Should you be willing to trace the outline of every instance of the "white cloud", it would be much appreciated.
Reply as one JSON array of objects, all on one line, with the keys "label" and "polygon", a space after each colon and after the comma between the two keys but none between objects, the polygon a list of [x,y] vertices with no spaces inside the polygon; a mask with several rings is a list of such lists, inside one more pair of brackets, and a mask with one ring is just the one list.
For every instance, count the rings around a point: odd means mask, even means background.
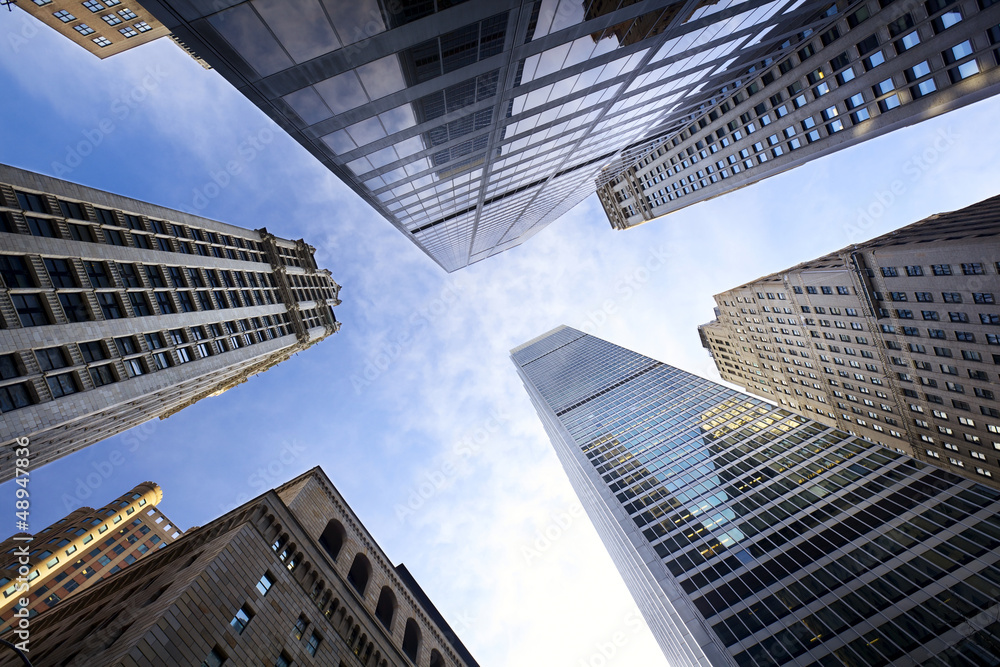
[{"label": "white cloud", "polygon": [[[625,232],[613,232],[593,196],[518,248],[448,276],[289,138],[278,135],[201,212],[207,216],[309,242],[343,288],[338,316],[345,324],[340,334],[223,396],[201,402],[161,424],[105,486],[116,494],[128,475],[156,475],[165,492],[164,511],[183,525],[206,523],[242,494],[259,492],[251,476],[273,459],[285,439],[303,443],[306,453],[281,472],[285,479],[315,464],[322,465],[392,558],[408,564],[432,599],[483,665],[657,665],[665,663],[647,628],[634,629],[633,603],[589,521],[577,516],[540,550],[546,532],[578,502],[508,358],[509,349],[559,324],[569,324],[703,376],[715,374],[707,353],[700,346],[696,326],[712,318],[712,294],[844,246],[859,211],[895,179],[905,179],[907,193],[864,228],[864,238],[995,194],[998,149],[980,139],[978,128],[993,126],[1000,103],[990,99]],[[40,35],[4,64],[6,81],[39,111],[40,127],[29,130],[43,138],[45,118],[58,126],[60,141],[70,142],[109,112],[111,102],[133,88],[150,66],[162,66],[169,75],[71,179],[87,181],[108,161],[117,168],[99,173],[106,188],[166,205],[189,210],[193,194],[233,157],[244,139],[273,124],[214,72],[206,72],[165,40],[100,63],[70,44]],[[56,490],[120,443],[113,439],[36,472],[32,483]],[[62,143],[52,148],[6,145],[0,160],[44,165],[60,158]],[[959,137],[914,179],[906,168],[950,126]],[[397,507],[408,507],[412,496],[416,507],[400,521]],[[489,421],[499,413],[505,420],[490,432]],[[365,380],[356,393],[352,376]]]}]

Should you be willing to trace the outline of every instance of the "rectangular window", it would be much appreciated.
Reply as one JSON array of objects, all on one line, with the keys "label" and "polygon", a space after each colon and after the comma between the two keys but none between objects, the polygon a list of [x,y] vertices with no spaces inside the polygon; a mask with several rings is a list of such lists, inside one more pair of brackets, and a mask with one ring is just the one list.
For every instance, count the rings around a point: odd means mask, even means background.
[{"label": "rectangular window", "polygon": [[86,261],[84,265],[89,278],[92,285],[95,289],[113,287],[112,283],[105,266],[102,262]]},{"label": "rectangular window", "polygon": [[89,311],[86,306],[83,297],[80,293],[60,293],[59,300],[63,308],[66,317],[69,322],[85,322],[91,319]]},{"label": "rectangular window", "polygon": [[58,375],[46,377],[46,380],[53,397],[56,398],[78,392],[78,386],[73,373],[66,373]]},{"label": "rectangular window", "polygon": [[236,630],[237,634],[242,634],[242,633],[250,622],[254,615],[253,611],[246,605],[245,605],[239,609],[229,624]]},{"label": "rectangular window", "polygon": [[266,595],[272,587],[274,583],[273,575],[266,571],[257,584],[257,589],[262,595]]},{"label": "rectangular window", "polygon": [[97,299],[103,315],[106,320],[117,319],[121,318],[125,316],[117,295],[109,292],[97,293]]},{"label": "rectangular window", "polygon": [[50,324],[50,320],[47,312],[43,306],[40,296],[35,294],[11,294],[10,296],[21,323],[23,327],[27,327],[40,326]]},{"label": "rectangular window", "polygon": [[79,344],[82,355],[85,361],[89,363],[103,360],[107,358],[103,345],[101,341],[93,341],[89,342],[84,342]]},{"label": "rectangular window", "polygon": [[149,304],[149,302],[145,294],[140,292],[129,292],[128,294],[129,300],[137,317],[151,316],[153,314]]},{"label": "rectangular window", "polygon": [[66,260],[62,259],[47,259],[43,261],[54,287],[59,288],[74,288],[78,286],[70,266]]}]

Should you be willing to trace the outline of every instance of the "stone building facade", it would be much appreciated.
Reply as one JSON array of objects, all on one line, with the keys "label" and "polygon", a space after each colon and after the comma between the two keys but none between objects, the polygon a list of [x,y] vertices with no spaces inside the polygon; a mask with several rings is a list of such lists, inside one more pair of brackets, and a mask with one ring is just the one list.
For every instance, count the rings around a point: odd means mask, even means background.
[{"label": "stone building facade", "polygon": [[122,52],[161,37],[170,35],[170,31],[148,11],[134,0],[38,0],[27,0],[14,4],[91,53],[102,59]]},{"label": "stone building facade", "polygon": [[162,500],[162,490],[154,482],[144,482],[98,510],[82,506],[37,534],[19,533],[0,543],[0,634],[18,622],[25,607],[29,619],[131,565],[151,552],[164,547],[179,537],[182,532],[156,508]]},{"label": "stone building facade", "polygon": [[[43,664],[72,666],[99,665],[128,667],[172,665],[263,665],[479,667],[475,660],[402,565],[394,567],[321,469],[315,468],[203,526],[188,530],[182,538],[32,620],[31,656]],[[16,658],[4,655],[0,665],[14,665]]]},{"label": "stone building facade", "polygon": [[730,73],[690,115],[652,137],[627,148],[597,179],[599,198],[613,228],[625,229],[751,184],[800,165],[808,161],[985,98],[1000,90],[1000,6],[993,0],[937,0],[898,2],[879,0],[829,2],[826,14],[812,25],[797,27],[787,24],[779,42],[758,49],[756,57],[742,62],[742,69]]},{"label": "stone building facade", "polygon": [[1000,196],[957,211],[936,215],[892,232],[753,281],[715,296],[717,318],[699,329],[703,345],[710,351],[723,379],[807,417],[936,464],[981,483],[1000,488],[1000,309]]},{"label": "stone building facade", "polygon": [[[152,418],[164,418],[204,397],[217,394],[317,343],[340,329],[332,308],[339,304],[339,287],[327,270],[316,267],[313,248],[304,242],[282,239],[264,229],[250,230],[0,165],[0,396],[0,443],[27,436],[34,468]],[[0,453],[0,482],[14,476],[12,450]]]}]

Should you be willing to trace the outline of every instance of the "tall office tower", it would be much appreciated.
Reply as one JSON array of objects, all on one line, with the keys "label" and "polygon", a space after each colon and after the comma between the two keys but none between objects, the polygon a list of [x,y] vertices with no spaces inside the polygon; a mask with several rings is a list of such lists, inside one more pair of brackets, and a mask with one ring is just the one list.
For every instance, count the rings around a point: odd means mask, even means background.
[{"label": "tall office tower", "polygon": [[37,534],[19,533],[0,543],[0,589],[4,590],[0,603],[0,634],[17,625],[20,617],[14,617],[26,608],[28,620],[136,562],[150,552],[163,547],[177,539],[181,533],[156,507],[162,500],[162,490],[155,483],[145,482],[98,510],[88,507],[79,508]]},{"label": "tall office tower", "polygon": [[934,216],[879,237],[756,280],[716,296],[717,319],[699,328],[702,341],[716,362],[722,378],[810,418],[945,467],[955,473],[1000,488],[1000,410],[996,397],[1000,392],[1000,263],[1000,196],[957,211]]},{"label": "tall office tower", "polygon": [[[281,239],[264,229],[250,230],[0,165],[0,394],[0,443],[27,436],[33,468],[155,417],[165,418],[200,399],[221,393],[322,340],[339,329],[332,307],[338,304],[339,287],[327,271],[316,268],[313,248],[304,242]],[[0,482],[14,477],[13,450],[7,446],[0,456]]]},{"label": "tall office tower", "polygon": [[[443,268],[449,272],[516,246],[591,194],[604,167],[637,159],[636,146],[686,131],[687,126],[708,122],[709,108],[751,86],[746,71],[794,52],[806,54],[806,42],[831,39],[832,25],[849,13],[853,23],[867,17],[859,2],[824,0],[657,0],[616,2],[569,0],[499,0],[492,2],[417,2],[413,0],[300,0],[290,3],[233,0],[216,5],[172,0],[144,0],[146,8]],[[963,35],[1000,10],[994,7],[979,18],[971,8],[948,10],[941,19],[949,25],[968,14],[940,40],[953,40],[955,66],[971,79],[936,97],[935,111],[985,94],[984,83],[993,73],[972,76]],[[869,123],[881,127],[891,118],[930,115],[926,100]],[[829,47],[845,51],[854,33],[835,38]],[[907,98],[903,93],[878,98],[888,106]],[[814,90],[836,89],[829,75]],[[988,25],[975,29],[976,50]],[[784,107],[796,118],[795,99]],[[761,141],[772,132],[760,131],[752,141]],[[930,89],[925,75],[917,84]],[[903,4],[885,11],[899,14]]]},{"label": "tall office tower", "polygon": [[[321,469],[315,468],[199,528],[192,528],[175,542],[32,620],[30,642],[32,659],[46,665],[117,665],[128,667],[169,664],[219,666],[267,665],[479,667],[470,653],[402,564],[394,567]],[[0,654],[0,665],[18,664],[14,656]]]},{"label": "tall office tower", "polygon": [[831,3],[827,18],[803,30],[786,21],[772,39],[748,51],[727,68],[726,78],[710,81],[694,104],[677,109],[665,131],[629,147],[597,180],[599,197],[613,228],[624,229],[775,175],[816,158],[979,100],[1000,92],[1000,8],[995,0],[928,0],[924,2],[862,1]]},{"label": "tall office tower", "polygon": [[993,665],[1000,650],[1000,493],[925,463],[567,327],[560,327],[512,350],[512,358],[573,486],[672,667],[703,666],[754,667],[793,666]]}]

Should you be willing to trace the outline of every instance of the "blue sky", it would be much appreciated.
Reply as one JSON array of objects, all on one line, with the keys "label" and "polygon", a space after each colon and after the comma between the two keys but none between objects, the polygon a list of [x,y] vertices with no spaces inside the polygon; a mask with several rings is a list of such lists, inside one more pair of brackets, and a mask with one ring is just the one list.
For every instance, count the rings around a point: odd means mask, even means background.
[{"label": "blue sky", "polygon": [[[788,173],[625,232],[613,232],[594,196],[514,251],[447,275],[214,72],[204,70],[172,42],[160,40],[102,62],[17,10],[0,13],[0,162],[250,228],[265,226],[280,237],[303,238],[317,248],[317,260],[342,286],[341,333],[219,397],[207,399],[162,422],[149,423],[32,472],[32,525],[38,530],[80,505],[101,505],[142,480],[156,480],[165,491],[161,509],[182,528],[207,523],[223,512],[316,465],[321,465],[394,562],[404,561],[482,665],[657,665],[665,663],[648,630],[636,621],[634,604],[579,505],[508,358],[509,349],[559,324],[568,324],[708,378],[718,377],[695,328],[712,317],[712,294],[908,223],[997,194],[999,148],[992,133],[1000,101],[991,99],[814,162]],[[0,507],[13,507],[13,486],[0,485]],[[12,510],[4,515],[4,535],[14,532]],[[236,176],[221,175],[232,161],[240,167]],[[887,198],[895,181],[902,196]]]}]

